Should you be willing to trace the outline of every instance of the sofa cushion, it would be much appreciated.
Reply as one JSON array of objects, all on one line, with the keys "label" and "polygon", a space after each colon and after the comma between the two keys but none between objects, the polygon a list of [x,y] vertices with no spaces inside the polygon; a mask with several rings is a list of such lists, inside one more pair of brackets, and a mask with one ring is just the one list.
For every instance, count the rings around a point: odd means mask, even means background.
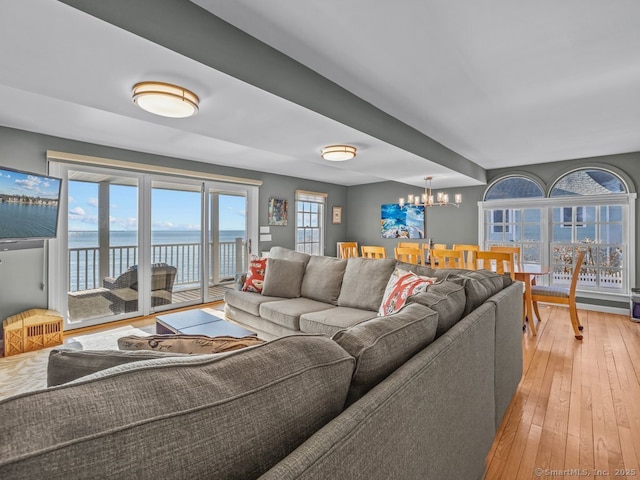
[{"label": "sofa cushion", "polygon": [[443,269],[432,269],[431,267],[427,266],[412,264],[404,262],[398,261],[396,263],[396,267],[400,269],[410,271],[416,274],[421,276],[432,277],[438,278],[440,280],[444,279],[448,275],[440,275],[439,273]]},{"label": "sofa cushion", "polygon": [[447,280],[458,283],[465,288],[466,300],[465,308],[462,316],[465,316],[476,308],[494,294],[511,284],[512,280],[508,274],[503,275],[487,270],[443,269],[431,269],[430,267],[416,266],[402,262],[397,262],[398,267],[408,269],[419,275],[424,275],[436,277],[440,280]]},{"label": "sofa cushion", "polygon": [[300,297],[300,292],[303,276],[305,272],[305,263],[300,261],[295,261],[271,258],[268,258],[263,287],[262,292],[263,295],[280,297],[285,298],[295,298]]},{"label": "sofa cushion", "polygon": [[466,297],[465,308],[462,315],[465,316],[475,309],[496,293],[505,288],[505,276],[497,273],[486,270],[479,270],[475,271],[465,270],[460,270],[455,273],[448,275],[447,280],[457,283],[464,286]]},{"label": "sofa cushion", "polygon": [[370,319],[376,317],[376,312],[345,307],[339,307],[316,312],[302,314],[300,318],[300,330],[305,333],[314,333],[323,334],[331,336],[340,330],[350,327],[359,323]]},{"label": "sofa cushion", "polygon": [[218,355],[180,357],[143,361],[115,367],[51,389],[36,391],[0,401],[3,414],[0,424],[0,478],[33,478],[41,475],[50,480],[70,480],[92,478],[134,478],[140,480],[199,478],[257,478],[289,454],[341,411],[345,401],[354,367],[354,359],[330,339],[320,336],[288,336],[256,347]]},{"label": "sofa cushion", "polygon": [[255,316],[259,316],[259,309],[261,304],[268,302],[282,300],[282,297],[275,297],[265,296],[258,293],[246,292],[242,292],[234,290],[227,290],[224,297],[225,303],[229,304],[237,309],[244,311]]},{"label": "sofa cushion", "polygon": [[465,290],[463,286],[453,282],[442,281],[428,286],[425,292],[418,293],[408,298],[407,303],[418,303],[430,308],[438,313],[438,325],[436,333],[436,337],[438,337],[448,330],[461,319],[465,307],[466,299]]},{"label": "sofa cushion", "polygon": [[250,259],[249,267],[242,289],[242,291],[248,292],[261,293],[263,289],[263,285],[266,271],[267,259],[265,258]]},{"label": "sofa cushion", "polygon": [[350,307],[365,310],[370,310],[377,311],[380,306],[388,280],[395,267],[396,261],[393,259],[382,259],[350,258],[348,259],[338,302],[338,306]]},{"label": "sofa cushion", "polygon": [[302,283],[301,296],[326,303],[337,305],[345,271],[347,264],[347,260],[324,256],[311,256],[307,265]]},{"label": "sofa cushion", "polygon": [[286,260],[296,261],[300,261],[306,264],[310,261],[311,255],[282,247],[278,246],[271,247],[269,254],[269,258],[281,259]]},{"label": "sofa cushion", "polygon": [[257,345],[265,342],[255,336],[236,337],[226,336],[211,337],[204,335],[174,334],[159,334],[161,335],[139,336],[132,335],[122,337],[118,339],[118,349],[128,351],[150,351],[202,355],[200,354],[208,354],[221,353]]},{"label": "sofa cushion", "polygon": [[296,331],[300,331],[300,315],[307,313],[336,308],[335,306],[301,297],[297,298],[265,303],[260,306],[260,315],[263,319],[268,320],[276,324]]},{"label": "sofa cushion", "polygon": [[54,386],[66,383],[87,375],[116,366],[132,362],[183,355],[163,352],[145,351],[92,350],[53,349],[49,355],[47,370],[47,386]]},{"label": "sofa cushion", "polygon": [[437,313],[430,309],[418,304],[406,305],[400,312],[384,317],[377,317],[336,333],[332,338],[356,359],[356,365],[347,400],[347,405],[353,403],[414,355],[428,345],[434,340],[437,326]]},{"label": "sofa cushion", "polygon": [[408,298],[412,295],[425,291],[429,285],[434,284],[437,280],[436,278],[419,276],[412,272],[397,268],[393,272],[386,286],[382,302],[378,311],[378,316],[383,316],[392,314],[400,310],[405,304]]}]

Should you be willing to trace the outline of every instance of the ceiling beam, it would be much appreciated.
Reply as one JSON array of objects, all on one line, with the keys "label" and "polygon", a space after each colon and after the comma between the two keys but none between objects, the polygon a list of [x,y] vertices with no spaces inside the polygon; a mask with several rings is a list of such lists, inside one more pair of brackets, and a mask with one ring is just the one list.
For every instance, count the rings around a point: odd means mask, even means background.
[{"label": "ceiling beam", "polygon": [[381,110],[302,64],[228,23],[188,0],[58,0],[91,15],[210,67],[388,143],[486,184],[486,170],[412,127]]}]

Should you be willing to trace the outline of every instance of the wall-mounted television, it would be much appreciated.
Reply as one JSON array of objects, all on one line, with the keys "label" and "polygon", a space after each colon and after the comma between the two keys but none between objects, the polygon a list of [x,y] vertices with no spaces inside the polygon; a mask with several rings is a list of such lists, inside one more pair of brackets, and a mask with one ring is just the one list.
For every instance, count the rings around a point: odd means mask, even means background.
[{"label": "wall-mounted television", "polygon": [[28,240],[46,239],[56,237],[57,233],[61,179],[44,175],[0,167],[0,243]]}]

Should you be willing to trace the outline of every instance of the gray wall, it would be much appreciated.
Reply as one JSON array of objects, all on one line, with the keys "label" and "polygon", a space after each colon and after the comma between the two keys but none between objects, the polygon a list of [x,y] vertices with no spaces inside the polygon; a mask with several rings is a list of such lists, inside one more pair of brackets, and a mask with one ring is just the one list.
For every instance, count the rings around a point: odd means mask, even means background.
[{"label": "gray wall", "polygon": [[[259,203],[259,225],[267,225],[267,204],[270,197],[289,199],[289,221],[287,226],[271,226],[272,242],[261,242],[258,251],[268,250],[275,245],[293,248],[295,243],[294,232],[294,191],[298,189],[328,193],[328,206],[326,216],[326,255],[336,255],[336,242],[346,239],[346,224],[335,225],[331,223],[331,205],[347,205],[347,188],[342,186],[261,172],[207,164],[186,160],[154,155],[108,147],[2,127],[0,127],[0,166],[8,167],[42,174],[46,173],[46,151],[50,150],[186,169],[197,171],[256,179],[264,182],[260,188]],[[47,293],[43,283],[46,279],[44,248],[0,252],[0,319],[30,308],[47,308]]]},{"label": "gray wall", "polygon": [[[407,198],[408,193],[421,194],[425,189],[395,182],[382,182],[373,184],[348,187],[348,217],[347,236],[345,240],[356,241],[361,245],[375,245],[384,246],[387,251],[387,256],[393,256],[393,248],[398,244],[398,239],[382,239],[380,220],[382,204],[397,204],[400,197]],[[435,190],[446,192],[453,198],[453,193],[461,193],[463,197],[463,203],[460,208],[450,207],[435,207],[426,210],[426,238],[433,238],[435,243],[462,244],[476,244],[478,233],[478,213],[477,202],[481,200],[485,186],[475,187],[458,188]],[[416,240],[420,242],[425,240]]]},{"label": "gray wall", "polygon": [[[383,182],[374,184],[349,187],[347,213],[349,220],[345,240],[357,241],[362,245],[380,245],[386,247],[388,256],[392,256],[394,246],[399,242],[395,239],[382,239],[380,227],[380,206],[384,203],[397,203],[400,197],[406,197],[408,193],[420,193],[420,188],[393,182]],[[453,193],[463,193],[463,205],[458,209],[451,207],[436,207],[428,209],[426,213],[426,238],[432,237],[436,243],[478,243],[478,213],[477,202],[481,201],[487,186],[445,189],[441,191],[448,192],[451,198]],[[551,187],[551,183],[564,173],[574,169],[592,166],[606,168],[619,174],[627,183],[632,192],[637,192],[636,179],[640,178],[640,152],[634,153],[563,161],[512,168],[495,169],[487,171],[488,184],[505,175],[514,174],[523,174],[532,176],[541,182],[546,192]],[[635,285],[640,285],[640,255],[636,255],[636,277]],[[640,234],[640,210],[636,202],[636,239]],[[598,304],[607,304],[600,300]]]}]

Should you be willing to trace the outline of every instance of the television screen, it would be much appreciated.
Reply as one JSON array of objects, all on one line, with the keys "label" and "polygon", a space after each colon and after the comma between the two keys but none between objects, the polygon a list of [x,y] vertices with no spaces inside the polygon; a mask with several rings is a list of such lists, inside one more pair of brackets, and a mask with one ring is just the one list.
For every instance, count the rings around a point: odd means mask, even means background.
[{"label": "television screen", "polygon": [[0,167],[0,242],[10,240],[39,239],[54,238],[57,233],[58,216],[61,179],[47,176]]}]

